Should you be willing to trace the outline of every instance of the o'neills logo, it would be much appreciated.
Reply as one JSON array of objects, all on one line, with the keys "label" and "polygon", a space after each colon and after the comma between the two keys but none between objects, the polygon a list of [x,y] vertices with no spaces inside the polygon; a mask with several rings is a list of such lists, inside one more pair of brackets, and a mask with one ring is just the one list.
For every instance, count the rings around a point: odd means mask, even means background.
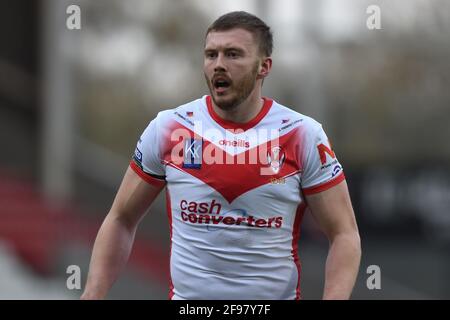
[{"label": "o'neills logo", "polygon": [[282,216],[263,218],[259,218],[252,215],[248,215],[244,209],[234,209],[223,212],[221,204],[213,200],[209,202],[194,202],[196,201],[189,202],[185,199],[180,201],[181,216],[182,220],[187,223],[198,224],[206,224],[209,231],[214,231],[225,225],[231,226],[229,225],[245,226],[263,228],[279,228],[282,226],[283,218]]},{"label": "o'neills logo", "polygon": [[247,141],[241,139],[237,140],[233,140],[233,141],[222,139],[223,140],[219,140],[219,144],[222,145],[226,146],[239,147],[243,147],[248,148],[250,147],[250,143]]}]

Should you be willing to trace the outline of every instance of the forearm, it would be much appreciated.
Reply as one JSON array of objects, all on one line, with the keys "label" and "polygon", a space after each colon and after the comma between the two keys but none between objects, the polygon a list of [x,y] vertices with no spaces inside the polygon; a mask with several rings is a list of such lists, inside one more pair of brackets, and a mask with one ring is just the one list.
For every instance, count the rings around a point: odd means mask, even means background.
[{"label": "forearm", "polygon": [[85,289],[81,299],[102,299],[106,297],[107,293],[110,289],[128,260],[130,254],[134,239],[136,227],[131,227],[110,213],[104,221],[98,233],[93,249],[87,281]]},{"label": "forearm", "polygon": [[346,234],[336,235],[331,242],[326,264],[325,279],[325,284],[323,298],[324,300],[333,299],[349,299],[353,289],[359,269],[361,254],[360,238],[357,232],[350,234]]}]

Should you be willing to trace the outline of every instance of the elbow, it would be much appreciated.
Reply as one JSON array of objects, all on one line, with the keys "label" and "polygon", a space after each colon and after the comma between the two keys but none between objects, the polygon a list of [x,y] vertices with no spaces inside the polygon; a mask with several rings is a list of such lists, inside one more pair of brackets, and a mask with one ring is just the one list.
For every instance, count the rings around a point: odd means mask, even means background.
[{"label": "elbow", "polygon": [[360,259],[362,251],[361,244],[361,239],[358,231],[356,231],[352,237],[353,238],[352,242],[354,245],[355,250]]},{"label": "elbow", "polygon": [[354,256],[361,257],[362,248],[361,245],[361,239],[358,230],[351,230],[353,231],[343,232],[336,234],[332,237],[330,237],[330,245],[332,246],[335,244],[341,244],[351,250]]},{"label": "elbow", "polygon": [[120,212],[116,210],[111,210],[107,216],[104,222],[115,226],[132,234],[136,231],[139,221],[140,220],[134,219],[133,215],[124,213],[125,212]]},{"label": "elbow", "polygon": [[355,231],[349,232],[347,234],[347,240],[352,247],[358,252],[361,253],[361,239],[358,230],[353,230]]},{"label": "elbow", "polygon": [[354,231],[350,236],[351,240],[350,239],[351,245],[352,249],[353,247],[355,257],[360,261],[362,253],[361,243],[361,239],[358,231]]}]

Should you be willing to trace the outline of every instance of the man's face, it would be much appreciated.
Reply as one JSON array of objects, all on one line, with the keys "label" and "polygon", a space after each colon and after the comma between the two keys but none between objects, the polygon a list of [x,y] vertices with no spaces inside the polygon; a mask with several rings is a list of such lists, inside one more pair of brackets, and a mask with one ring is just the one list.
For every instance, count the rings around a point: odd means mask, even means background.
[{"label": "man's face", "polygon": [[230,110],[236,107],[248,97],[255,88],[261,61],[257,41],[249,31],[239,28],[226,31],[213,31],[208,34],[206,38],[204,56],[204,74],[214,103],[220,108],[224,110]]}]

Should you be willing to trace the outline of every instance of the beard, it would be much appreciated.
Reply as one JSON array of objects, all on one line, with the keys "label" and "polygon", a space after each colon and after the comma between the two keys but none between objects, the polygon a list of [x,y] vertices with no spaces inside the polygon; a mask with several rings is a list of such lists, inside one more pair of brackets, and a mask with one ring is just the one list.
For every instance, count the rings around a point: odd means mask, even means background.
[{"label": "beard", "polygon": [[225,111],[229,111],[234,109],[238,106],[244,101],[245,101],[254,89],[256,84],[257,73],[259,64],[257,61],[250,72],[246,74],[243,78],[238,81],[232,81],[230,87],[229,87],[225,96],[216,96],[214,90],[214,86],[211,80],[205,75],[206,81],[212,98],[215,105],[221,109]]}]

